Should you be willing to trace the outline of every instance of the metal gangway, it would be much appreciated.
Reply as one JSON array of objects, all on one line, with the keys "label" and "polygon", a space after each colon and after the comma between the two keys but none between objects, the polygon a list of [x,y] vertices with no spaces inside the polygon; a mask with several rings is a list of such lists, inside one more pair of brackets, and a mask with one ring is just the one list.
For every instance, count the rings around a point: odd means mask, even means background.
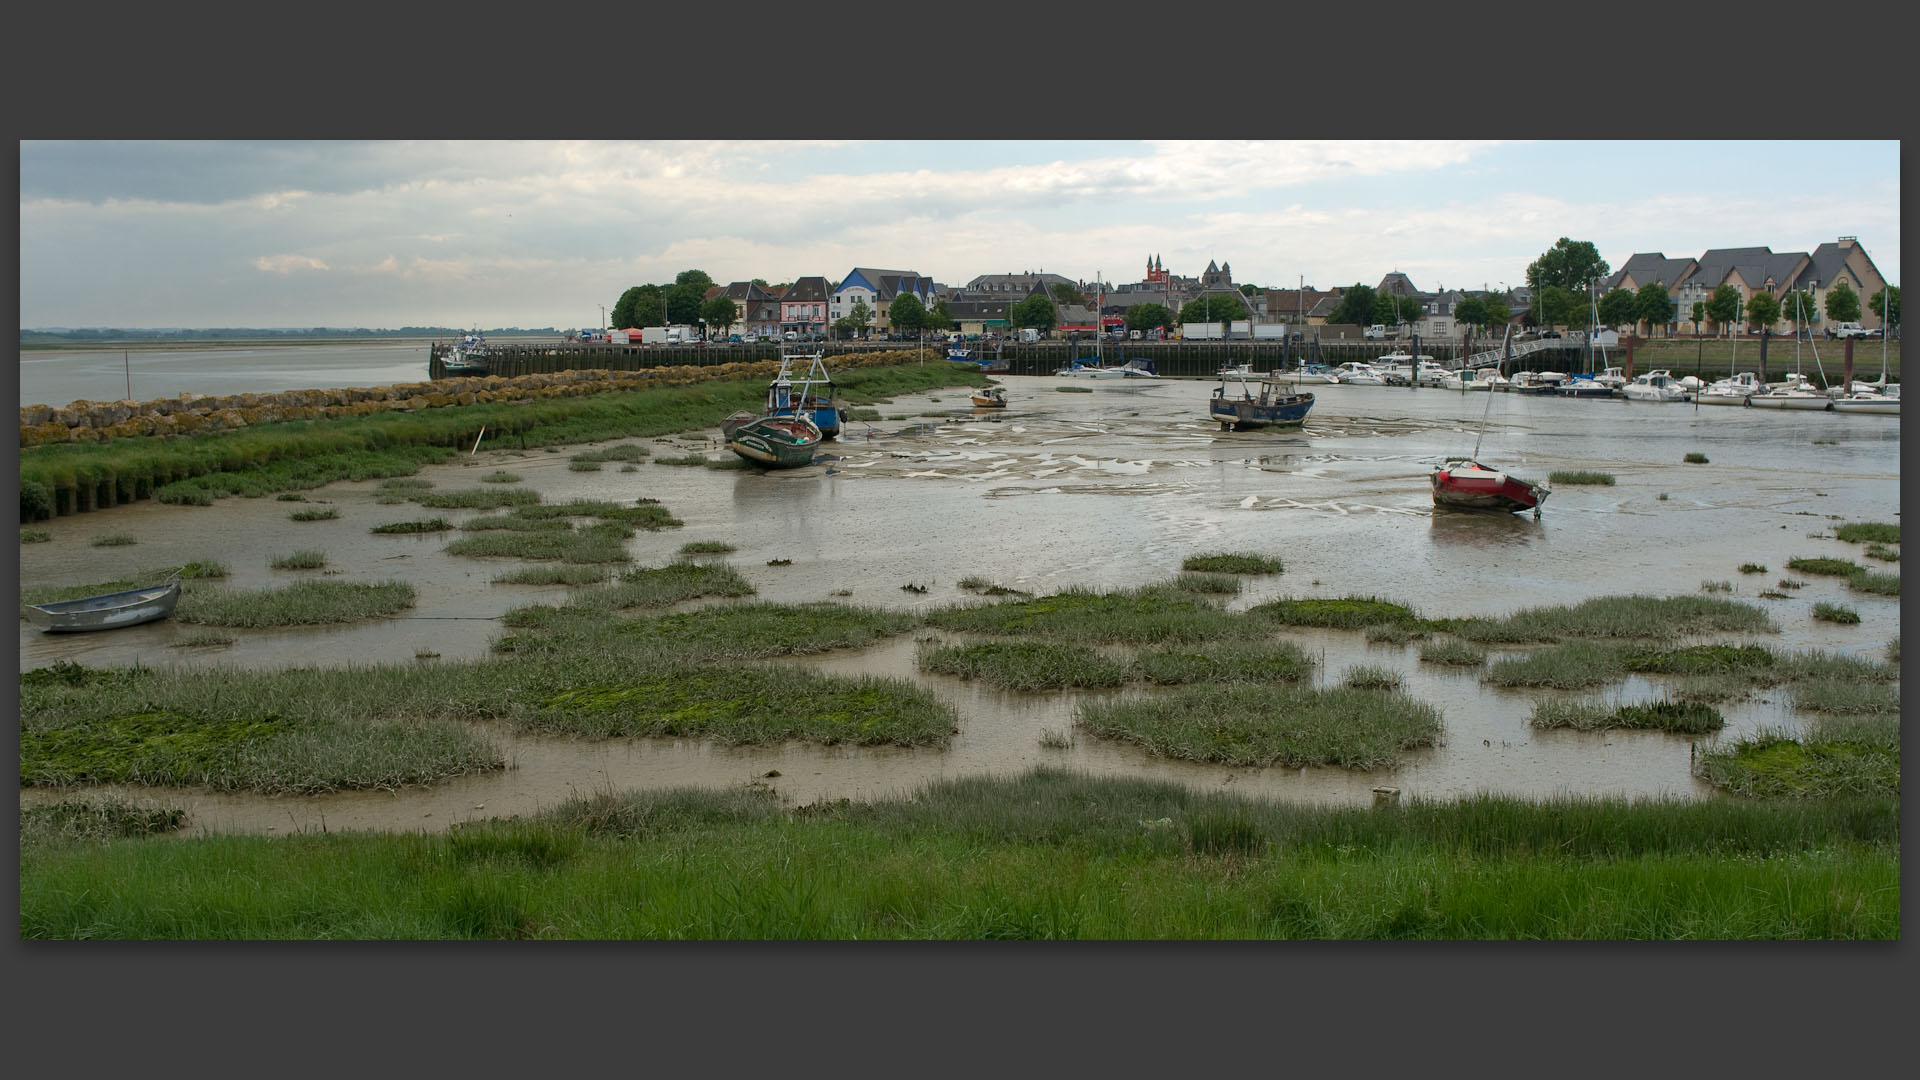
[{"label": "metal gangway", "polygon": [[[1509,355],[1506,344],[1502,343],[1494,348],[1473,354],[1453,363],[1442,365],[1451,370],[1490,366],[1503,362]],[[1535,339],[1526,342],[1514,343],[1511,348],[1511,357],[1516,358],[1549,348],[1558,348],[1561,343],[1555,339]]]}]

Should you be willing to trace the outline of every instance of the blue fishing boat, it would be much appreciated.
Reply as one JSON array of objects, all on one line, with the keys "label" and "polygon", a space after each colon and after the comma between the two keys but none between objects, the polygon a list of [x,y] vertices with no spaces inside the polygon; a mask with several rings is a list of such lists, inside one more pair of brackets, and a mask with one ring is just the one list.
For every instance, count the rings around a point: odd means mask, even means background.
[{"label": "blue fishing boat", "polygon": [[453,346],[447,354],[440,359],[440,370],[443,375],[457,376],[485,375],[490,372],[485,339],[476,332],[465,336],[463,340]]},{"label": "blue fishing boat", "polygon": [[[764,416],[770,417],[808,417],[819,429],[823,439],[835,439],[843,429],[842,406],[833,399],[833,384],[825,369],[822,354],[818,352],[782,352],[780,371],[769,385]],[[805,376],[796,380],[792,371],[801,359],[810,362]]]},{"label": "blue fishing boat", "polygon": [[1219,422],[1222,431],[1233,430],[1244,431],[1303,424],[1314,403],[1314,394],[1300,391],[1297,383],[1290,386],[1274,374],[1259,378],[1257,393],[1251,380],[1239,373],[1223,374],[1221,386],[1214,390],[1209,401],[1209,415]]}]

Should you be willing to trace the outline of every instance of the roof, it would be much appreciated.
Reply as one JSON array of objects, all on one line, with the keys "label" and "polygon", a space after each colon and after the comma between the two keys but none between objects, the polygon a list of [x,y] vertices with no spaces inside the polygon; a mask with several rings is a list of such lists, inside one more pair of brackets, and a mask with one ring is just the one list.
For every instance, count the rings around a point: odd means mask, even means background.
[{"label": "roof", "polygon": [[1078,283],[1059,274],[1026,272],[1018,273],[1009,272],[1004,274],[987,274],[977,276],[968,282],[966,289],[973,291],[1013,291],[1030,292],[1032,284],[1037,280],[1042,281],[1049,285],[1058,283],[1078,287]]},{"label": "roof", "polygon": [[1669,259],[1662,253],[1635,253],[1620,268],[1603,280],[1601,288],[1605,291],[1618,287],[1630,274],[1637,287],[1656,282],[1672,292],[1680,280],[1688,276],[1695,264],[1694,259]]},{"label": "roof", "polygon": [[1400,296],[1415,296],[1420,294],[1420,290],[1415,287],[1408,276],[1403,273],[1396,271],[1388,274],[1382,278],[1375,291],[1381,293],[1389,293]]},{"label": "roof", "polygon": [[781,298],[783,302],[825,302],[827,298],[827,286],[824,276],[807,276],[796,279]]},{"label": "roof", "polygon": [[1773,253],[1767,246],[1710,250],[1699,257],[1699,268],[1693,278],[1701,281],[1710,289],[1726,282],[1731,273],[1737,271],[1749,288],[1761,288],[1770,277],[1778,288],[1782,288],[1793,278],[1795,270],[1807,256],[1803,253]]},{"label": "roof", "polygon": [[[1818,246],[1809,258],[1809,263],[1800,270],[1792,284],[1797,288],[1809,287],[1804,282],[1816,282],[1818,287],[1829,286],[1844,275],[1854,278],[1856,284],[1864,288],[1867,284],[1847,264],[1848,255],[1856,249],[1866,258],[1865,250],[1856,245],[1844,246],[1837,243],[1827,243]],[[1873,266],[1871,258],[1867,258],[1868,265]],[[1879,270],[1873,267],[1877,276]]]}]

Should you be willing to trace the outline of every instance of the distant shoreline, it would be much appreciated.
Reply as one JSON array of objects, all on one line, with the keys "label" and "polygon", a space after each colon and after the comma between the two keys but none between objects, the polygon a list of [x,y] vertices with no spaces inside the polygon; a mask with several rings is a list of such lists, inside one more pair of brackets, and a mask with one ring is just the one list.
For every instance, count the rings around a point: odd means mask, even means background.
[{"label": "distant shoreline", "polygon": [[[270,346],[334,345],[338,346],[415,345],[457,338],[457,332],[439,335],[386,335],[307,337],[219,338],[103,339],[84,341],[21,342],[18,347],[21,352],[160,351],[204,350],[228,348],[255,348]],[[558,332],[491,336],[490,339],[504,343],[515,342],[559,340]]]}]

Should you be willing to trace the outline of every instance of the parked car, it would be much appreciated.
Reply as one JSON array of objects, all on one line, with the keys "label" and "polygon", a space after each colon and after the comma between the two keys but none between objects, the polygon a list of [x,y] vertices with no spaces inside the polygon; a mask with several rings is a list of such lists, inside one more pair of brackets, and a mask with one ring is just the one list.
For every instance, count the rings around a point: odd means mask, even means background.
[{"label": "parked car", "polygon": [[1559,339],[1563,336],[1558,331],[1548,330],[1540,333],[1540,338],[1545,339]]},{"label": "parked car", "polygon": [[1843,321],[1831,324],[1827,331],[1829,338],[1844,339],[1858,337],[1863,338],[1870,335],[1858,322]]}]

